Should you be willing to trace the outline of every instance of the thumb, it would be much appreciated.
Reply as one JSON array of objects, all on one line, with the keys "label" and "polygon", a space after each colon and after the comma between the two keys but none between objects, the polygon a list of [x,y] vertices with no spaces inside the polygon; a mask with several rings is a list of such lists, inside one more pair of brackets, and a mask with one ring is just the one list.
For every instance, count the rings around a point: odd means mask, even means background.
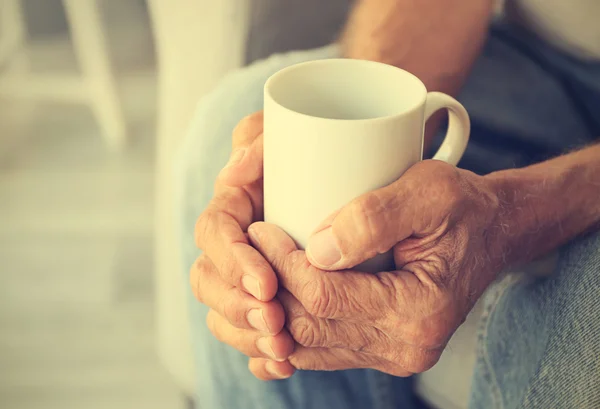
[{"label": "thumb", "polygon": [[405,194],[398,185],[400,180],[390,185],[378,190],[366,194],[356,199],[326,220],[320,227],[309,239],[306,251],[307,257],[312,264],[320,269],[331,270],[338,270],[351,268],[379,254],[387,252],[398,242],[412,235],[412,217],[404,211],[403,207]]}]

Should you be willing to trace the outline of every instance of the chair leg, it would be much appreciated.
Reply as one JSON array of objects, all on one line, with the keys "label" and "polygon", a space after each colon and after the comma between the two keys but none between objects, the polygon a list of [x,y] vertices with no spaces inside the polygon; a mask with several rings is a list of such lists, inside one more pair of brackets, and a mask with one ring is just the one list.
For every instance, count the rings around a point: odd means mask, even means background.
[{"label": "chair leg", "polygon": [[106,36],[102,26],[100,9],[97,0],[63,0],[67,17],[70,25],[76,54],[80,63],[84,78],[89,88],[91,105],[107,143],[111,149],[118,151],[122,149],[126,142],[126,125],[123,111],[118,91],[118,85],[111,64]]}]

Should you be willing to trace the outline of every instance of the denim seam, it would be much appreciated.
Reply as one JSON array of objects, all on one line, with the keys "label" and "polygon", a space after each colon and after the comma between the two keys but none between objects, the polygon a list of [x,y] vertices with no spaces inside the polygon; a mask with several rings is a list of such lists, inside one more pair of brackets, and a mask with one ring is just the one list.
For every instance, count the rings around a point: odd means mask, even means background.
[{"label": "denim seam", "polygon": [[489,354],[485,340],[487,339],[489,323],[497,305],[504,294],[521,280],[521,276],[517,274],[511,274],[505,278],[493,288],[490,294],[488,294],[488,301],[480,319],[480,324],[477,332],[478,346],[477,350],[478,354],[478,360],[481,364],[483,375],[490,386],[492,398],[494,402],[494,408],[499,409],[503,409],[504,405],[499,384],[496,376],[490,361]]}]

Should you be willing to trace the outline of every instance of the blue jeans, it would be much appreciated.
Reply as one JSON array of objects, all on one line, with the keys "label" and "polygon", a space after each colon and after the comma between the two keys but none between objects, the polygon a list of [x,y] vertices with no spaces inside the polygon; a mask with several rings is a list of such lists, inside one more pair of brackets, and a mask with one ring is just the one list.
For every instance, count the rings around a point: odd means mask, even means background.
[{"label": "blue jeans", "polygon": [[[524,274],[510,274],[491,287],[486,296],[486,304],[478,336],[478,357],[473,378],[470,407],[475,408],[600,408],[600,234],[595,233],[575,240],[562,250],[555,273],[549,277],[536,279]],[[469,111],[473,122],[472,138],[461,165],[482,174],[499,169],[524,166],[592,142],[600,133],[600,63],[584,62],[561,53],[515,27],[497,25],[491,30],[489,38],[459,99]],[[196,400],[201,409],[338,408],[359,409],[416,408],[411,379],[397,378],[371,370],[354,370],[334,372],[299,372],[289,380],[266,383],[254,379],[248,370],[246,357],[213,339],[205,325],[206,308],[195,301],[188,290],[198,384]],[[299,62],[338,56],[338,49],[332,47],[277,55],[230,74],[199,106],[190,132],[181,151],[177,170],[178,200],[177,217],[181,222],[180,235],[185,268],[182,274],[187,284],[188,268],[199,254],[193,239],[194,222],[211,198],[214,180],[230,154],[231,132],[241,118],[262,108],[262,87],[269,76],[284,67]]]}]

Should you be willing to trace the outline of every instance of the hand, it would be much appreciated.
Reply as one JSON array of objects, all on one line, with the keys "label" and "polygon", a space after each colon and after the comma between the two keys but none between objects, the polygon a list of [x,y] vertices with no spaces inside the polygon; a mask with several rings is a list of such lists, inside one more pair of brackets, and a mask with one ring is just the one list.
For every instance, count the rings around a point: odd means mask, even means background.
[{"label": "hand", "polygon": [[207,318],[207,324],[217,339],[234,339],[229,343],[249,356],[259,358],[250,362],[250,369],[260,378],[278,378],[290,376],[294,370],[286,359],[295,346],[288,332],[283,327],[285,318],[281,304],[274,299],[278,284],[274,271],[262,255],[249,244],[245,232],[250,224],[262,219],[262,132],[263,120],[262,113],[256,113],[242,120],[233,133],[233,152],[227,166],[221,171],[215,186],[215,195],[206,209],[199,217],[195,231],[197,245],[204,251],[191,268],[190,284],[197,299],[211,308]]},{"label": "hand", "polygon": [[[277,271],[281,288],[279,298],[286,312],[288,330],[299,345],[289,359],[296,369],[331,370],[358,368],[372,368],[398,376],[406,376],[427,370],[436,363],[451,336],[500,268],[502,255],[491,233],[499,206],[496,196],[484,178],[438,161],[426,161],[412,167],[395,183],[357,199],[332,216],[309,241],[307,252],[297,250],[293,240],[275,226],[263,223],[252,224],[249,229],[250,239]],[[323,271],[345,269],[393,248],[397,271],[370,274],[351,271]]]}]

